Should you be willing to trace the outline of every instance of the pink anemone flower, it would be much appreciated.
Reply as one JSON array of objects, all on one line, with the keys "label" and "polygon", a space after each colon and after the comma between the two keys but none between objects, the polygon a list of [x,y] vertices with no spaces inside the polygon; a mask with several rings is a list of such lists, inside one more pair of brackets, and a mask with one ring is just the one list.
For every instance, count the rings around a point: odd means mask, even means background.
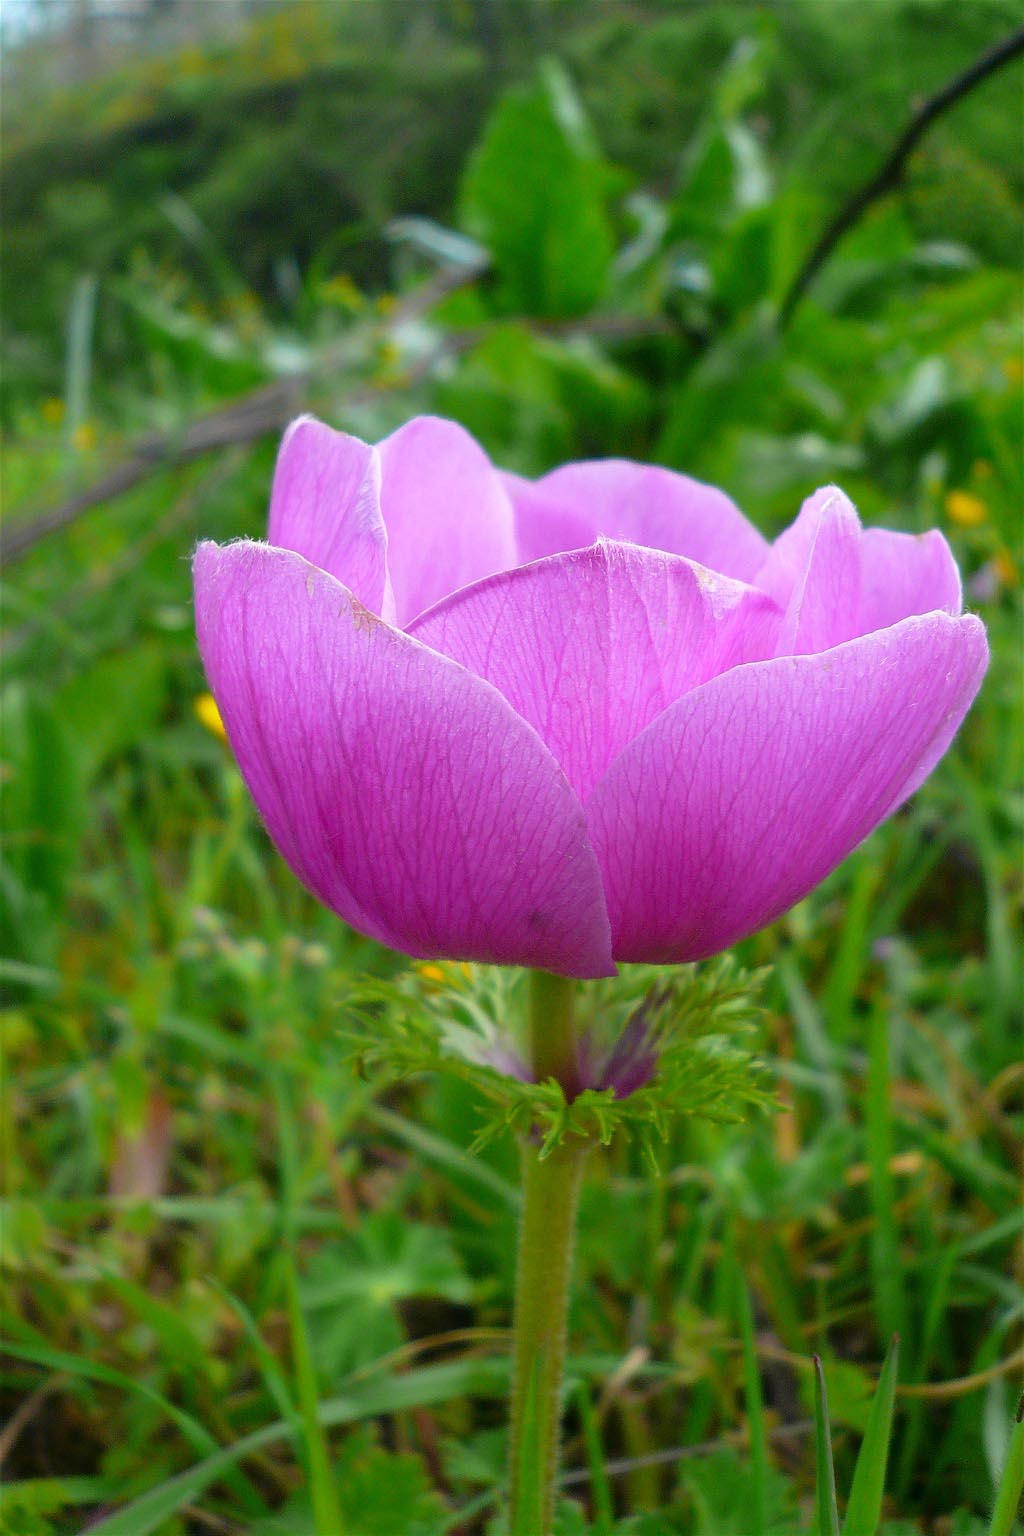
[{"label": "pink anemone flower", "polygon": [[533,482],[497,470],[474,439],[452,421],[417,417],[374,447],[305,417],[285,433],[273,482],[268,542],[201,543],[194,562],[199,648],[233,751],[273,841],[304,885],[357,930],[407,954],[530,966],[581,979],[613,974],[619,961],[682,962],[708,957],[771,922],[801,899],[921,785],[948,747],[980,684],[988,659],[983,624],[962,612],[961,578],[944,537],[862,528],[850,499],[833,486],[814,493],[779,539],[769,545],[723,492],[670,470],[619,460],[571,463]]}]

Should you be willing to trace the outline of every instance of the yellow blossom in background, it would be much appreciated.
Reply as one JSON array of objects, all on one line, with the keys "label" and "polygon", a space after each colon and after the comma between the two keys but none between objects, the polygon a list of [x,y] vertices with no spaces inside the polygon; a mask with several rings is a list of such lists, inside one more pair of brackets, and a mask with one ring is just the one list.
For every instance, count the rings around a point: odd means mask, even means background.
[{"label": "yellow blossom in background", "polygon": [[82,452],[88,452],[96,446],[97,440],[97,431],[95,425],[90,422],[83,422],[73,430],[71,439],[72,445],[75,450]]},{"label": "yellow blossom in background", "polygon": [[59,425],[64,419],[65,409],[63,400],[57,397],[51,397],[42,402],[41,413],[43,420],[47,425],[54,426]]},{"label": "yellow blossom in background", "polygon": [[353,310],[361,309],[365,303],[365,298],[351,277],[345,273],[339,273],[328,280],[321,288],[321,296],[330,301]]},{"label": "yellow blossom in background", "polygon": [[988,515],[987,505],[981,498],[967,491],[956,489],[948,493],[945,504],[947,513],[951,520],[962,527],[976,527],[984,523]]},{"label": "yellow blossom in background", "polygon": [[214,735],[223,741],[227,742],[227,736],[221,716],[216,702],[210,693],[204,693],[196,698],[194,705],[195,714],[202,724]]},{"label": "yellow blossom in background", "polygon": [[1004,546],[999,546],[993,558],[993,563],[998,579],[1003,586],[1013,588],[1017,587],[1020,583],[1020,573],[1013,558]]},{"label": "yellow blossom in background", "polygon": [[414,969],[420,979],[433,985],[455,989],[462,987],[468,981],[472,980],[472,969],[468,963],[447,961],[439,962],[428,961],[415,964]]}]

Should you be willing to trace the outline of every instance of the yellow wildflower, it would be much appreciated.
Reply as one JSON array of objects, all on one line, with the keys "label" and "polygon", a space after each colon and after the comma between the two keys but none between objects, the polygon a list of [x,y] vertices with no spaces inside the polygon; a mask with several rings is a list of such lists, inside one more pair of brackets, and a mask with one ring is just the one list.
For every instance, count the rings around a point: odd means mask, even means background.
[{"label": "yellow wildflower", "polygon": [[1004,546],[1000,546],[996,551],[992,561],[999,580],[1003,586],[1014,588],[1020,584],[1020,573],[1013,558]]},{"label": "yellow wildflower", "polygon": [[227,742],[227,736],[221,716],[216,702],[210,693],[204,693],[196,698],[194,705],[195,714],[202,724],[213,734],[223,741]]},{"label": "yellow wildflower", "polygon": [[348,273],[338,273],[325,283],[320,291],[323,298],[355,311],[362,308],[365,302],[364,296]]},{"label": "yellow wildflower", "polygon": [[987,504],[979,497],[965,490],[955,489],[946,494],[946,510],[952,521],[963,527],[975,527],[984,523],[988,515]]}]

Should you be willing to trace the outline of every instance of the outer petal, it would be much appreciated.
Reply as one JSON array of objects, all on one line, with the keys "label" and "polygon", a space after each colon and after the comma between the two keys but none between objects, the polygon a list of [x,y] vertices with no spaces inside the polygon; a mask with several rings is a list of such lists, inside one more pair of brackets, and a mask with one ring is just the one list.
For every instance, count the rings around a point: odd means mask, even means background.
[{"label": "outer petal", "polygon": [[916,535],[882,529],[869,528],[863,534],[860,628],[863,633],[889,626],[908,616],[940,610],[956,616],[962,612],[962,590],[960,574],[947,541],[938,530]]},{"label": "outer petal", "polygon": [[515,504],[520,560],[526,561],[592,542],[599,535],[685,556],[735,579],[750,581],[767,557],[768,544],[722,491],[679,473],[626,460],[609,459],[568,464],[532,483],[508,475],[504,481]]},{"label": "outer petal", "polygon": [[395,594],[397,621],[402,626],[442,597],[475,580],[518,563],[512,508],[495,468],[472,436],[454,422],[432,417],[419,417],[409,422],[378,445],[383,472],[382,507],[388,533],[390,574]]},{"label": "outer petal", "polygon": [[407,953],[539,966],[579,977],[612,974],[606,909],[581,807],[544,745],[493,688],[372,616],[334,579],[289,552],[246,541],[228,547],[201,544],[194,563],[200,650],[238,762],[274,840],[297,874],[318,897],[360,930]]},{"label": "outer petal", "polygon": [[377,450],[352,436],[334,430],[310,416],[297,418],[288,428],[281,443],[274,474],[269,521],[270,544],[295,551],[343,582],[370,611],[386,614],[390,606],[387,584],[387,536],[381,510],[381,470]]},{"label": "outer petal", "polygon": [[583,800],[619,752],[675,699],[733,664],[773,654],[780,613],[764,594],[683,559],[632,545],[601,540],[596,544],[497,575],[453,595],[411,625],[409,633],[492,683],[543,739]]},{"label": "outer petal", "polygon": [[786,657],[737,669],[713,680],[670,707],[614,763],[587,806],[592,836],[603,871],[613,933],[613,952],[619,961],[683,961],[711,955],[770,922],[807,893],[922,782],[948,746],[980,683],[988,657],[984,631],[977,618],[932,613],[814,656]]},{"label": "outer petal", "polygon": [[778,644],[778,655],[809,654],[827,649],[864,633],[861,621],[861,573],[863,533],[855,508],[846,495],[836,487],[825,487],[806,500],[796,521],[776,541],[755,582],[786,610]]}]

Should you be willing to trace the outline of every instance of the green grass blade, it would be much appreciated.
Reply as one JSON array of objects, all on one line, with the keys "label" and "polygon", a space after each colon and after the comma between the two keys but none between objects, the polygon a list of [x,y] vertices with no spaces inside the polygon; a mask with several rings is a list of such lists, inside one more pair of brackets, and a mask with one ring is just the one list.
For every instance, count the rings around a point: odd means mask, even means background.
[{"label": "green grass blade", "polygon": [[286,1087],[278,1076],[274,1081],[279,1125],[284,1233],[284,1259],[287,1308],[290,1326],[297,1393],[303,1430],[304,1449],[317,1536],[343,1536],[344,1528],[327,1438],[319,1413],[319,1393],[309,1335],[299,1293],[294,1220],[298,1159],[297,1138]]},{"label": "green grass blade", "polygon": [[[70,1352],[51,1350],[47,1347],[4,1341],[4,1355],[66,1375],[72,1380],[94,1383],[115,1387],[129,1395],[136,1394],[159,1409],[175,1424],[193,1452],[208,1458],[220,1454],[221,1449],[217,1440],[199,1421],[144,1382],[98,1362],[91,1362]],[[267,1513],[267,1506],[253,1485],[231,1464],[225,1476],[250,1514],[261,1515]]]},{"label": "green grass blade", "polygon": [[881,1331],[888,1337],[903,1331],[903,1294],[901,1289],[894,1187],[891,1163],[893,1154],[890,1043],[890,1023],[884,1003],[878,1003],[872,1011],[869,1029],[869,1062],[865,1116],[870,1195],[874,1221],[871,1234],[870,1259],[876,1313]]},{"label": "green grass blade", "polygon": [[[3,1482],[0,1494],[0,1514],[6,1516],[12,1536],[25,1532],[48,1536],[55,1528],[44,1518],[72,1508],[109,1501],[123,1491],[123,1479],[111,1477],[76,1476],[68,1477],[53,1476]],[[37,1524],[26,1523],[33,1520],[41,1522]]]},{"label": "green grass blade", "polygon": [[898,1370],[899,1340],[894,1336],[887,1355],[872,1403],[865,1435],[857,1458],[843,1530],[843,1536],[875,1536],[880,1519],[892,1426]]},{"label": "green grass blade", "polygon": [[98,279],[95,273],[89,272],[78,276],[73,289],[67,327],[67,348],[65,372],[65,425],[69,447],[73,444],[75,431],[85,424],[88,413],[93,344],[93,335],[98,293]]},{"label": "green grass blade", "polygon": [[[426,1407],[473,1395],[500,1398],[508,1393],[509,1363],[506,1359],[484,1360],[469,1359],[433,1365],[382,1380],[353,1382],[345,1396],[319,1403],[318,1419],[323,1427],[344,1425],[414,1407]],[[212,1484],[221,1479],[244,1458],[292,1436],[292,1425],[281,1419],[247,1435],[150,1490],[99,1523],[87,1526],[88,1536],[151,1536],[166,1520],[197,1499]]]},{"label": "green grass blade", "polygon": [[750,1536],[763,1536],[767,1529],[769,1460],[764,1418],[764,1408],[752,1308],[748,1289],[740,1267],[734,1257],[734,1281],[743,1347],[744,1387],[750,1442],[751,1465],[753,1476],[753,1503],[750,1512]]},{"label": "green grass blade", "polygon": [[300,1439],[300,1417],[290,1394],[286,1380],[276,1358],[261,1335],[256,1319],[242,1301],[212,1277],[207,1277],[207,1283],[222,1299],[238,1318],[256,1354],[264,1381],[279,1415],[291,1424],[294,1437]]},{"label": "green grass blade", "polygon": [[1005,1463],[996,1494],[996,1499],[988,1536],[1010,1536],[1015,1521],[1021,1513],[1021,1504],[1024,1493],[1024,1395],[1022,1395],[1018,1408]]},{"label": "green grass blade", "polygon": [[614,1508],[597,1419],[587,1384],[581,1381],[577,1387],[576,1398],[590,1476],[590,1491],[594,1514],[593,1536],[612,1536],[614,1525]]},{"label": "green grass blade", "polygon": [[852,1004],[870,949],[870,929],[875,912],[881,869],[879,861],[863,854],[853,861],[851,884],[835,957],[824,986],[824,1009],[832,1029],[832,1038],[845,1043],[850,1039]]},{"label": "green grass blade", "polygon": [[820,1356],[814,1355],[815,1385],[816,1496],[816,1536],[840,1536],[835,1476],[831,1444],[831,1435],[824,1372]]},{"label": "green grass blade", "polygon": [[518,1211],[521,1203],[520,1195],[517,1188],[479,1158],[468,1155],[464,1149],[419,1125],[405,1116],[396,1114],[377,1104],[367,1104],[363,1115],[370,1123],[391,1134],[411,1148],[415,1153],[441,1168],[447,1168],[477,1183],[513,1211]]},{"label": "green grass blade", "polygon": [[802,1050],[802,1054],[820,1076],[822,1093],[833,1116],[842,1116],[846,1109],[846,1096],[835,1045],[826,1028],[819,1006],[812,996],[793,956],[785,953],[777,962],[776,971]]}]

